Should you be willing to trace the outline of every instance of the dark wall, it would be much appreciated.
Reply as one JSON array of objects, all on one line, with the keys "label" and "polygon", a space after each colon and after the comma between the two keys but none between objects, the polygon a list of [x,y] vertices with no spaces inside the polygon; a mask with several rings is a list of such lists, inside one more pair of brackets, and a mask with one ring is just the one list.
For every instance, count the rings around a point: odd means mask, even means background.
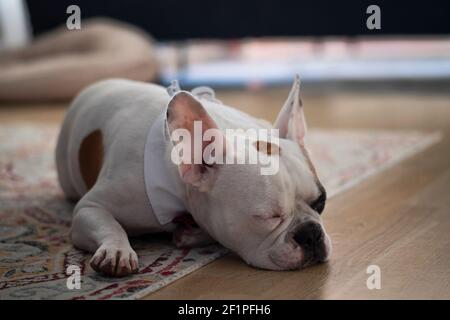
[{"label": "dark wall", "polygon": [[[237,38],[249,36],[303,36],[385,34],[450,34],[450,0],[407,1],[399,0],[368,1],[364,0],[331,1],[317,0],[304,1],[272,0],[226,0],[198,0],[194,1],[178,0],[116,0],[28,0],[31,17],[36,35],[64,23],[67,17],[66,8],[73,3],[81,7],[82,18],[97,16],[107,16],[133,23],[143,28],[160,40],[187,38]],[[380,5],[382,29],[373,31],[366,28],[366,7],[371,4]]]}]

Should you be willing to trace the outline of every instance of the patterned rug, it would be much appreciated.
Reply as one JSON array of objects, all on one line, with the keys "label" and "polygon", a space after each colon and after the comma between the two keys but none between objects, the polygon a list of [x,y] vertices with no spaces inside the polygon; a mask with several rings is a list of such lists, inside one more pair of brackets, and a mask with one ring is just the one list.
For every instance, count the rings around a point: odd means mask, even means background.
[{"label": "patterned rug", "polygon": [[[169,236],[152,236],[131,240],[139,257],[139,274],[119,279],[104,277],[94,272],[89,265],[90,256],[72,246],[68,235],[73,205],[65,201],[57,182],[53,154],[58,128],[23,124],[0,127],[0,299],[135,299],[140,298],[198,269],[225,254],[227,250],[218,245],[201,248],[180,250],[171,245]],[[323,183],[331,196],[354,185],[363,179],[423,149],[439,140],[440,135],[406,131],[318,131],[310,130],[308,144]],[[69,289],[67,285],[69,277],[66,273],[68,265],[78,266],[81,276],[81,289]]]}]

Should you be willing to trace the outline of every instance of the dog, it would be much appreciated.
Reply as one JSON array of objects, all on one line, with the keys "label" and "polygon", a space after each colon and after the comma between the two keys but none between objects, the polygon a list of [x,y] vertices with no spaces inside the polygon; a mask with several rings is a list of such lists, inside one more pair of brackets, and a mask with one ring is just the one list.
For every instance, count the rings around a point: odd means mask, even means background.
[{"label": "dog", "polygon": [[[86,88],[75,98],[67,112],[58,139],[56,150],[56,165],[60,184],[67,198],[78,201],[74,209],[70,235],[75,246],[93,254],[90,264],[95,271],[111,276],[123,276],[139,271],[138,258],[127,237],[160,232],[172,232],[176,247],[204,246],[216,241],[238,254],[248,265],[269,270],[287,270],[298,269],[328,260],[331,253],[331,241],[324,228],[321,216],[326,200],[326,192],[319,180],[305,144],[306,125],[300,93],[300,80],[297,75],[288,97],[273,126],[268,123],[225,105],[215,98],[214,91],[206,87],[197,88],[189,92],[180,89],[176,81],[168,89],[154,84],[118,79],[103,80]],[[261,174],[262,164],[206,162],[203,158],[199,163],[173,162],[173,151],[176,146],[172,136],[178,129],[193,135],[197,122],[202,124],[202,131],[215,130],[221,134],[227,129],[277,129],[278,143],[267,140],[252,140],[244,134],[248,147],[265,158],[279,161],[275,174]],[[238,155],[227,147],[227,137],[224,133],[220,138],[226,142],[220,152],[233,159]],[[187,214],[192,215],[193,223],[177,223]],[[200,144],[201,151],[205,151],[211,144],[207,141]]]}]

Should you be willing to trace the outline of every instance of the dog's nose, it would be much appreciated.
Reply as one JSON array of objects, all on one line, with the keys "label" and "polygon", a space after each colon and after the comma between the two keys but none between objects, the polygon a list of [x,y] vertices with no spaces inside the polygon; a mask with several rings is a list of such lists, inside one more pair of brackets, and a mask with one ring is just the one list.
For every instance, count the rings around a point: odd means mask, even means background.
[{"label": "dog's nose", "polygon": [[320,224],[315,222],[310,221],[303,224],[294,234],[293,238],[298,245],[302,247],[302,248],[307,254],[311,254],[314,256],[320,255],[323,244],[324,233]]}]

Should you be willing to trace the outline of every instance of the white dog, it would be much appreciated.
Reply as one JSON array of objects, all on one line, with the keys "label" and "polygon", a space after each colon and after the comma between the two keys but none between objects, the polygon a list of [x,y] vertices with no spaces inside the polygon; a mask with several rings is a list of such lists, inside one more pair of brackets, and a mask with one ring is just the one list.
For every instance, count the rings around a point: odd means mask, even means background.
[{"label": "white dog", "polygon": [[[171,156],[174,146],[172,135],[179,128],[193,134],[194,122],[201,121],[203,132],[212,128],[224,133],[226,129],[268,129],[269,124],[222,104],[214,98],[214,92],[208,88],[197,88],[190,93],[179,89],[176,84],[166,89],[156,85],[119,79],[102,81],[87,88],[76,98],[67,113],[59,136],[56,153],[56,161],[60,184],[68,198],[79,200],[74,210],[71,237],[75,246],[93,253],[91,265],[97,271],[108,275],[121,276],[138,271],[138,257],[130,245],[128,236],[162,232],[174,232],[174,242],[178,247],[202,245],[216,241],[240,255],[248,264],[265,269],[278,270],[296,269],[327,260],[331,251],[331,242],[323,227],[320,215],[324,208],[326,193],[319,181],[304,144],[306,128],[300,94],[300,82],[298,76],[273,128],[279,129],[279,142],[249,140],[248,147],[267,157],[277,157],[278,171],[270,176],[261,174],[262,164],[194,163],[175,164]],[[198,227],[180,225],[175,222],[180,216],[187,213],[191,214]],[[225,147],[221,152],[232,158],[238,155]],[[203,152],[210,143],[203,141],[201,147]]]}]

